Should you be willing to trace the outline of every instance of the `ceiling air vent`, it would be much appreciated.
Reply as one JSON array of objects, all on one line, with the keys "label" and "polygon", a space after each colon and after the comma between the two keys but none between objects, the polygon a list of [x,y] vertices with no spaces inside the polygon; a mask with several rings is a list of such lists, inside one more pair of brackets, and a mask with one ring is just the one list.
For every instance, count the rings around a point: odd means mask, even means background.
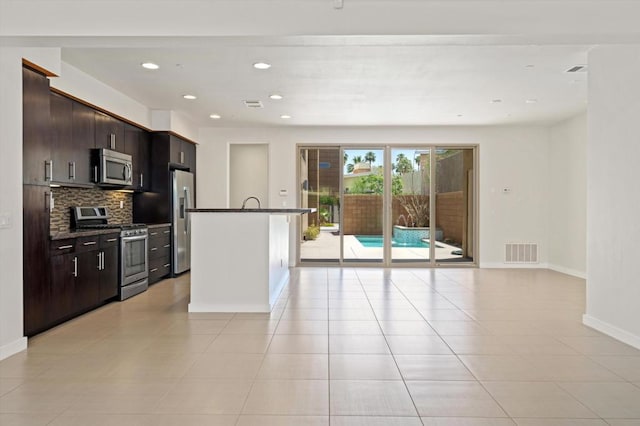
[{"label": "ceiling air vent", "polygon": [[568,73],[575,73],[586,72],[587,70],[587,65],[576,65],[566,71]]},{"label": "ceiling air vent", "polygon": [[246,107],[251,108],[262,108],[263,106],[264,105],[260,102],[262,101],[253,101],[245,100],[244,103]]}]

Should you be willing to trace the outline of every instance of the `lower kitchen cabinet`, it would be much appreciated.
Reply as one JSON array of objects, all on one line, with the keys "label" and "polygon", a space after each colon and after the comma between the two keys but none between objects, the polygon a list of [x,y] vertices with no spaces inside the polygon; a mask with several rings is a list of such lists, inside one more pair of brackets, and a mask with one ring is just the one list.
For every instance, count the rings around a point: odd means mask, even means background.
[{"label": "lower kitchen cabinet", "polygon": [[50,246],[51,262],[51,277],[50,302],[48,312],[48,321],[51,326],[92,309],[118,295],[118,234],[108,234],[95,236],[52,241]]},{"label": "lower kitchen cabinet", "polygon": [[148,257],[149,261],[149,284],[152,284],[171,274],[171,225],[155,226],[151,225],[149,229]]}]

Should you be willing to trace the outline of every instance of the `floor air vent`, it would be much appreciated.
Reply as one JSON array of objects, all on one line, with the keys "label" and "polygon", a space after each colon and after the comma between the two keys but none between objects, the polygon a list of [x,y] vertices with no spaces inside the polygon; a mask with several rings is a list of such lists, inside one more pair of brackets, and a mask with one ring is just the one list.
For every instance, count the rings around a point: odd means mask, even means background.
[{"label": "floor air vent", "polygon": [[505,243],[505,263],[538,263],[538,247],[537,243]]}]

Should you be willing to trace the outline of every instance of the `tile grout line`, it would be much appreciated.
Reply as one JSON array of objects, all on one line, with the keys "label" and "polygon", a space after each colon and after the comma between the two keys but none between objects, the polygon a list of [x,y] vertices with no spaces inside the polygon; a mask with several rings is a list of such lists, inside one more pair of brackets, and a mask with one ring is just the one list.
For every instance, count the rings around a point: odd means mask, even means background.
[{"label": "tile grout line", "polygon": [[[417,417],[422,425],[424,425],[421,414],[420,413],[408,387],[407,382],[402,374],[395,356],[388,342],[387,337],[382,328],[378,316],[374,310],[366,290],[362,282],[360,275],[356,273],[358,277],[358,281],[364,293],[370,308],[372,311],[377,324],[380,330],[382,336],[400,376],[409,397],[415,410]],[[395,287],[395,285],[389,278],[389,282]]]}]

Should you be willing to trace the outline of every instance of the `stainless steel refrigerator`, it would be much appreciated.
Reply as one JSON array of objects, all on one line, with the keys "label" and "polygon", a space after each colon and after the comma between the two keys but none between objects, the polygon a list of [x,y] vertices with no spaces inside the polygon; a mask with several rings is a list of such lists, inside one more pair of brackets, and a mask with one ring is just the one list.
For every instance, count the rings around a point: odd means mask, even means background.
[{"label": "stainless steel refrigerator", "polygon": [[192,173],[178,170],[172,171],[172,224],[173,270],[173,274],[177,274],[190,270],[191,250],[191,231],[189,217],[186,209],[194,207],[194,177]]}]

